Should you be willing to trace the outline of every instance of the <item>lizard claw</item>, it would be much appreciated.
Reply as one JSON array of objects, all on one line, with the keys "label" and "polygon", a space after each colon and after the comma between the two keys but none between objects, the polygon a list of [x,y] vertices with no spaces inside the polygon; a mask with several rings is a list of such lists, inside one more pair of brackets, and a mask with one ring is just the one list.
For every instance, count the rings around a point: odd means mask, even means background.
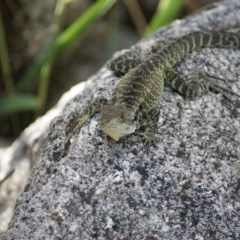
[{"label": "lizard claw", "polygon": [[147,151],[149,154],[150,148],[151,146],[155,147],[157,146],[156,143],[157,141],[154,133],[147,131],[143,132],[136,132],[137,135],[141,136],[141,138],[143,142],[143,147],[141,148],[143,148],[147,147]]}]

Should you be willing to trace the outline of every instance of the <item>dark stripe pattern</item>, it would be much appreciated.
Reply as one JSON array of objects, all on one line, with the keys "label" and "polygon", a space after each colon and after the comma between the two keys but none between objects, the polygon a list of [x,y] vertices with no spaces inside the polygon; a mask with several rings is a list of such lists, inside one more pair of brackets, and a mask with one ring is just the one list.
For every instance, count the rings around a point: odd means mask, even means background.
[{"label": "dark stripe pattern", "polygon": [[164,84],[166,77],[166,71],[171,68],[190,52],[201,47],[212,47],[231,48],[240,49],[240,34],[227,32],[195,32],[190,34],[169,43],[155,53],[149,58],[133,69],[128,72],[120,81],[116,89],[116,105],[126,106],[128,110],[134,113],[138,110],[142,109],[147,112],[154,108],[157,104],[161,97],[163,92]]}]

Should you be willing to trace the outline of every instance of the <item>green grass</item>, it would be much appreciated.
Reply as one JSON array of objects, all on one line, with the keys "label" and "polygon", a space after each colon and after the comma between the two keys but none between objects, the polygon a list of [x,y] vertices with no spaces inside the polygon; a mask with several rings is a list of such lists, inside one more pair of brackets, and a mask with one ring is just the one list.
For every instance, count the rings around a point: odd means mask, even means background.
[{"label": "green grass", "polygon": [[153,33],[158,29],[167,24],[168,24],[178,17],[181,10],[182,10],[183,2],[185,0],[161,0],[159,3],[158,7],[147,28],[144,35],[147,36],[151,35]]},{"label": "green grass", "polygon": [[[55,61],[78,41],[80,41],[83,37],[100,18],[106,14],[109,10],[117,1],[115,0],[98,0],[93,4],[77,19],[64,31],[62,32],[59,24],[63,15],[64,10],[68,4],[74,0],[57,0],[54,16],[54,21],[50,29],[50,34],[49,36],[52,40],[48,50],[44,56],[30,67],[20,79],[14,84],[10,62],[8,53],[3,24],[0,12],[0,56],[1,66],[6,92],[5,96],[0,96],[0,118],[10,115],[15,134],[19,131],[19,125],[20,125],[17,113],[24,111],[28,111],[35,112],[35,116],[39,116],[45,108],[48,96],[48,92],[52,71],[51,71]],[[176,18],[181,10],[183,0],[161,0],[157,9],[145,32],[145,36],[148,36],[164,25]],[[118,9],[114,9],[109,19],[109,23],[110,31],[108,43],[108,54],[116,48],[116,36],[119,23],[119,14]],[[36,81],[38,85],[37,94],[26,94],[26,89],[30,89],[32,85],[36,85]]]},{"label": "green grass", "polygon": [[[46,101],[48,88],[52,66],[57,58],[61,56],[66,51],[77,41],[80,41],[86,33],[111,7],[117,0],[99,0],[92,5],[89,9],[74,22],[63,32],[59,34],[58,26],[55,26],[57,30],[52,31],[54,41],[46,55],[29,69],[17,83],[15,87],[10,79],[11,74],[11,70],[8,58],[8,54],[4,53],[0,54],[1,59],[3,72],[4,72],[7,79],[6,82],[9,86],[5,88],[9,90],[7,95],[0,98],[0,118],[10,113],[19,112],[26,109],[36,111],[37,113],[43,108]],[[38,95],[27,95],[22,91],[36,81],[40,79]],[[58,0],[58,4],[66,4],[67,2],[62,0]],[[3,46],[5,42],[1,37],[0,40],[0,44]],[[0,47],[3,49],[7,49],[7,47]],[[2,29],[3,31],[3,26],[0,22]],[[56,16],[60,18],[62,16]]]}]

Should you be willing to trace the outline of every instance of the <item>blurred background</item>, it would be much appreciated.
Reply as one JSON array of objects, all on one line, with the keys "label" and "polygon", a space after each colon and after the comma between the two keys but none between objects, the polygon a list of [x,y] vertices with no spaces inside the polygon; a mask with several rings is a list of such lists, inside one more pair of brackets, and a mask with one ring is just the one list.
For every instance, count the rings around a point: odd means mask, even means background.
[{"label": "blurred background", "polygon": [[1,64],[0,71],[0,146],[4,147],[12,141],[32,122],[39,116],[43,115],[47,110],[54,106],[63,93],[67,91],[70,87],[86,79],[93,74],[118,50],[128,48],[142,38],[150,35],[159,28],[178,18],[182,18],[194,12],[205,5],[217,1],[209,0],[99,0],[51,0],[45,1],[23,0],[0,0],[0,60]]}]

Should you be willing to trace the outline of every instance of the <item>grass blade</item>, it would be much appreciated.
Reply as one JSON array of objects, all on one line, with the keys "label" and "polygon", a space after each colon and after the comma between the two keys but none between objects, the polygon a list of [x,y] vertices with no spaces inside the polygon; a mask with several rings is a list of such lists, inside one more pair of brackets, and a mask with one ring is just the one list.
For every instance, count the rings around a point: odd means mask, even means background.
[{"label": "grass blade", "polygon": [[32,95],[22,94],[13,93],[6,97],[0,99],[0,117],[10,113],[28,110],[35,110],[38,106],[38,102],[36,97]]},{"label": "grass blade", "polygon": [[151,35],[154,32],[161,27],[169,23],[175,19],[176,19],[178,15],[182,8],[183,4],[183,0],[161,0],[158,6],[158,8],[156,12],[152,18],[150,22],[144,35],[147,36]]},{"label": "grass blade", "polygon": [[20,80],[16,87],[18,91],[21,90],[31,83],[39,74],[42,66],[47,59],[49,59],[49,54],[53,54],[50,58],[55,59],[61,55],[65,51],[75,42],[78,40],[80,40],[87,31],[99,18],[103,16],[116,1],[117,0],[99,0],[95,3],[81,16],[67,29],[57,38],[56,43],[53,50],[49,53],[34,65]]}]

